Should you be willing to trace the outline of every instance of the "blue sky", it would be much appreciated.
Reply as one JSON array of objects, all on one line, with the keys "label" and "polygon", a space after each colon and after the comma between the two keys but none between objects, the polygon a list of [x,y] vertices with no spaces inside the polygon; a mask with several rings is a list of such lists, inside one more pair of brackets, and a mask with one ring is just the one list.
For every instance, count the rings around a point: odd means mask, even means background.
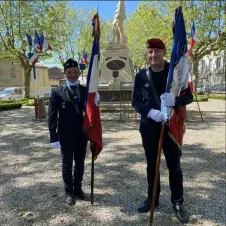
[{"label": "blue sky", "polygon": [[[68,4],[72,7],[75,8],[97,8],[99,2],[99,14],[104,20],[111,19],[111,21],[114,17],[114,15],[117,5],[118,1],[114,0],[116,1],[72,1]],[[127,18],[137,7],[137,5],[142,1],[125,1],[125,6]]]},{"label": "blue sky", "polygon": [[[117,0],[113,1],[70,1],[68,6],[76,9],[81,8],[87,8],[85,9],[93,8],[97,8],[99,2],[99,15],[105,20],[109,20],[107,19],[113,20],[115,11],[117,6],[118,1]],[[141,1],[125,1],[125,6],[126,14],[127,18],[128,18],[130,14],[134,12],[138,5]],[[44,61],[46,62],[41,61],[41,62],[50,67],[53,66],[58,66],[55,58],[53,58],[49,60]]]}]

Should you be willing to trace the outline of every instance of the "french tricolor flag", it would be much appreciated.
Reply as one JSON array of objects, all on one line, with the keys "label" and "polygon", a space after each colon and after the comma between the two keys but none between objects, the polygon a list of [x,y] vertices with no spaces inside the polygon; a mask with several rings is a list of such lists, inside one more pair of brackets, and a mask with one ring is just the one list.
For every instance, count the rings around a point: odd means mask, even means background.
[{"label": "french tricolor flag", "polygon": [[29,59],[29,63],[32,64],[33,64],[37,63],[39,59],[37,54],[35,53],[29,53],[28,55]]},{"label": "french tricolor flag", "polygon": [[191,39],[189,44],[188,51],[188,56],[191,56],[193,46],[194,47],[196,43],[195,27],[194,21],[193,21],[190,34]]},{"label": "french tricolor flag", "polygon": [[92,26],[93,24],[93,35],[94,37],[92,49],[90,61],[87,78],[87,93],[86,100],[84,108],[84,118],[83,129],[87,134],[90,140],[90,148],[94,155],[95,160],[102,149],[102,128],[100,119],[99,102],[98,104],[99,95],[97,91],[98,87],[99,69],[99,40],[100,30],[99,19],[98,14],[94,14]]},{"label": "french tricolor flag", "polygon": [[[171,93],[176,97],[184,95],[188,86],[189,74],[187,56],[187,40],[184,19],[182,9],[182,7],[178,7],[175,12],[175,19],[173,27],[174,27],[173,32],[173,45],[170,63],[167,82],[167,87],[166,92]],[[171,138],[178,147],[180,150],[182,146],[183,136],[183,126],[186,108],[184,107],[175,108],[167,107],[162,104],[161,111],[165,114],[169,120],[169,129],[168,133]]]},{"label": "french tricolor flag", "polygon": [[46,51],[47,50],[52,50],[52,48],[48,43],[46,39],[43,34],[42,32],[40,35],[40,43],[42,47],[42,50]]}]

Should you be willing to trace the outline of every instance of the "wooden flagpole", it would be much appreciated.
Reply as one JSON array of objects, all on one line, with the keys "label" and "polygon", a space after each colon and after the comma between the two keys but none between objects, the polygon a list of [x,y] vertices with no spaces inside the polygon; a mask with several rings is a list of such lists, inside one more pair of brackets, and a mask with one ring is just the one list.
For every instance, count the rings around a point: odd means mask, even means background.
[{"label": "wooden flagpole", "polygon": [[95,147],[94,146],[92,153],[92,161],[91,165],[92,163],[91,168],[91,203],[93,206],[94,200],[94,160],[95,156],[94,151]]},{"label": "wooden flagpole", "polygon": [[150,214],[149,225],[152,226],[154,214],[156,198],[158,182],[159,172],[161,157],[162,147],[164,135],[165,126],[165,122],[163,121],[162,120],[160,135],[158,149],[157,159],[156,164],[155,176],[154,180],[154,184],[152,198],[151,210]]}]

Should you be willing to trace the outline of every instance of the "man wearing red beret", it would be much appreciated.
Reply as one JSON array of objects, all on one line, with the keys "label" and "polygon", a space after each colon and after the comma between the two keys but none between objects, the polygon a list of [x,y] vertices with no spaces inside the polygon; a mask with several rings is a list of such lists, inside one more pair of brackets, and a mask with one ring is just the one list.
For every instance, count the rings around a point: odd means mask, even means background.
[{"label": "man wearing red beret", "polygon": [[[189,86],[184,96],[175,98],[171,93],[165,93],[169,67],[169,63],[164,60],[166,50],[164,42],[156,38],[149,40],[146,42],[147,46],[146,54],[149,62],[149,66],[139,71],[135,79],[132,105],[137,112],[141,115],[140,130],[147,163],[148,196],[148,198],[139,206],[138,211],[142,213],[150,211],[151,206],[151,202],[153,191],[154,180],[157,156],[159,139],[161,126],[161,121],[167,121],[160,110],[160,104],[161,100],[165,106],[171,106],[175,108],[185,106],[193,101],[193,97]],[[168,135],[168,127],[166,124],[163,142],[163,150],[169,172],[169,178],[171,194],[171,201],[176,215],[181,222],[184,223],[188,222],[188,214],[183,205],[184,200],[183,197],[183,176],[180,163],[181,151],[178,147]],[[156,203],[155,202],[156,208],[159,204],[160,186],[160,177],[159,177],[157,190]]]}]

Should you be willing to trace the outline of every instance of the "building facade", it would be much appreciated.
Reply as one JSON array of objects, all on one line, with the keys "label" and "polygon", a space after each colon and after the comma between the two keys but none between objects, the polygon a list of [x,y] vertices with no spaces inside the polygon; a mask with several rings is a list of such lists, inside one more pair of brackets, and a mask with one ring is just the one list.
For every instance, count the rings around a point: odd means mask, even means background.
[{"label": "building facade", "polygon": [[[24,71],[20,63],[7,59],[0,58],[0,90],[11,87],[24,87]],[[36,63],[35,67],[36,69],[37,91],[38,95],[41,96],[50,91],[52,87],[55,87],[59,85],[59,79],[51,79],[49,76],[48,71],[48,67]],[[30,95],[33,96],[35,92],[34,75],[33,69],[32,68],[30,79]]]},{"label": "building facade", "polygon": [[225,87],[226,75],[226,51],[221,51],[217,52],[212,52],[211,54],[204,57],[200,60],[199,65],[199,85],[208,87],[211,89],[213,86],[217,91],[217,88],[222,89]]}]

